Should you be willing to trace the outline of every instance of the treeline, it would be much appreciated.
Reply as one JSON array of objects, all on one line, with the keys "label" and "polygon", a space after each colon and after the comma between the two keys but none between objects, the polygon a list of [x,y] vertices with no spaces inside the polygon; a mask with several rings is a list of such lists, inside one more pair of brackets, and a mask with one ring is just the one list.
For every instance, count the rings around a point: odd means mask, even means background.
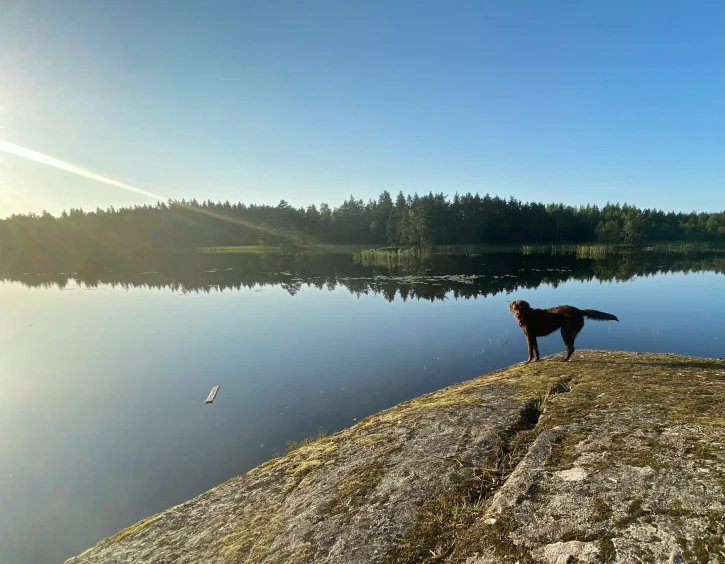
[{"label": "treeline", "polygon": [[559,204],[545,204],[469,194],[448,198],[442,194],[405,196],[401,191],[394,200],[386,190],[377,199],[364,202],[351,196],[334,210],[326,203],[296,209],[283,200],[276,206],[187,201],[182,200],[127,208],[86,211],[74,208],[56,217],[48,213],[16,215],[0,221],[0,254],[66,252],[168,249],[189,249],[201,247],[251,245],[367,244],[373,245],[412,246],[501,243],[576,243],[597,241],[608,244],[637,244],[645,240],[663,240],[705,242],[725,241],[725,213],[679,213],[615,204],[576,207]]}]

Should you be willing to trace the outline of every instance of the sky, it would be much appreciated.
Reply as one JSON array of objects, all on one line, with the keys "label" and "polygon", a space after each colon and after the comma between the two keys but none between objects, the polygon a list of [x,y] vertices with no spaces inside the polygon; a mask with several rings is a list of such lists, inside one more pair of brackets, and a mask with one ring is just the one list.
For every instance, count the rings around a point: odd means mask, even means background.
[{"label": "sky", "polygon": [[375,198],[382,192],[513,195],[520,200],[604,205],[607,201],[668,210],[719,211],[725,209],[725,4],[712,0],[541,1],[315,0],[199,1],[193,0],[0,0],[0,217],[21,213],[142,204],[170,198],[277,204],[282,198],[296,206],[327,202],[335,207],[348,197]]}]

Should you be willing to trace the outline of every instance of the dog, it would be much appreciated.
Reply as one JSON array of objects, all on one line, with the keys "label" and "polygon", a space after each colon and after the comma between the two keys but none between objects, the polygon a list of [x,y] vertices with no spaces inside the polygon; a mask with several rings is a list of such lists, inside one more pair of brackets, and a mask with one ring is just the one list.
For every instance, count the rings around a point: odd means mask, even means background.
[{"label": "dog", "polygon": [[580,309],[567,305],[562,305],[546,309],[539,309],[531,308],[528,302],[521,300],[515,300],[509,304],[509,310],[513,315],[527,339],[528,351],[528,359],[525,363],[530,363],[535,357],[536,361],[540,361],[537,338],[549,335],[557,329],[561,329],[561,335],[566,347],[566,355],[560,359],[563,363],[569,360],[575,350],[574,343],[576,337],[583,327],[585,318],[603,321],[611,320],[619,322],[618,318],[611,314],[589,309]]}]

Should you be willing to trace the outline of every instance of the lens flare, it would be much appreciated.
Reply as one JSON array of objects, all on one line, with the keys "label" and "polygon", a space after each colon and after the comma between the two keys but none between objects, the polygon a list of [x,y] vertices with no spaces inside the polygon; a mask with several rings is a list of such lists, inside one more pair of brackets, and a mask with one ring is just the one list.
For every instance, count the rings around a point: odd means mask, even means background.
[{"label": "lens flare", "polygon": [[161,201],[165,198],[138,187],[122,182],[113,179],[78,166],[55,158],[40,152],[17,145],[0,139],[0,151],[23,158],[48,166],[116,187],[156,200]]},{"label": "lens flare", "polygon": [[[119,188],[159,201],[164,201],[166,198],[143,189],[105,176],[71,163],[66,162],[40,152],[0,139],[0,151],[9,154],[30,160],[48,166]],[[269,228],[253,224],[243,219],[227,216],[202,208],[178,202],[172,202],[174,206],[186,209],[221,220],[235,224],[245,228],[284,237],[286,233],[282,230]]]}]

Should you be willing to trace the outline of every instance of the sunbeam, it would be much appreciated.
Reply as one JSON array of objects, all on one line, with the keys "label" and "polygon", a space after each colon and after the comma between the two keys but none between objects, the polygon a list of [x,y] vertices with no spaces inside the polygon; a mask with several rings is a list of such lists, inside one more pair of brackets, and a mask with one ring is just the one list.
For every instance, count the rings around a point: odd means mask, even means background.
[{"label": "sunbeam", "polygon": [[[166,198],[143,189],[105,176],[71,163],[66,162],[56,158],[34,150],[0,139],[0,151],[9,154],[30,160],[48,166],[138,194],[160,202],[166,200]],[[174,201],[172,205],[197,212],[217,219],[233,223],[242,227],[275,235],[284,235],[280,231],[256,225],[242,219],[225,216],[205,209]]]},{"label": "sunbeam", "polygon": [[0,151],[30,160],[48,166],[87,178],[145,196],[158,201],[163,201],[165,198],[138,187],[122,182],[115,180],[73,164],[55,158],[40,152],[17,145],[4,140],[0,139]]}]

